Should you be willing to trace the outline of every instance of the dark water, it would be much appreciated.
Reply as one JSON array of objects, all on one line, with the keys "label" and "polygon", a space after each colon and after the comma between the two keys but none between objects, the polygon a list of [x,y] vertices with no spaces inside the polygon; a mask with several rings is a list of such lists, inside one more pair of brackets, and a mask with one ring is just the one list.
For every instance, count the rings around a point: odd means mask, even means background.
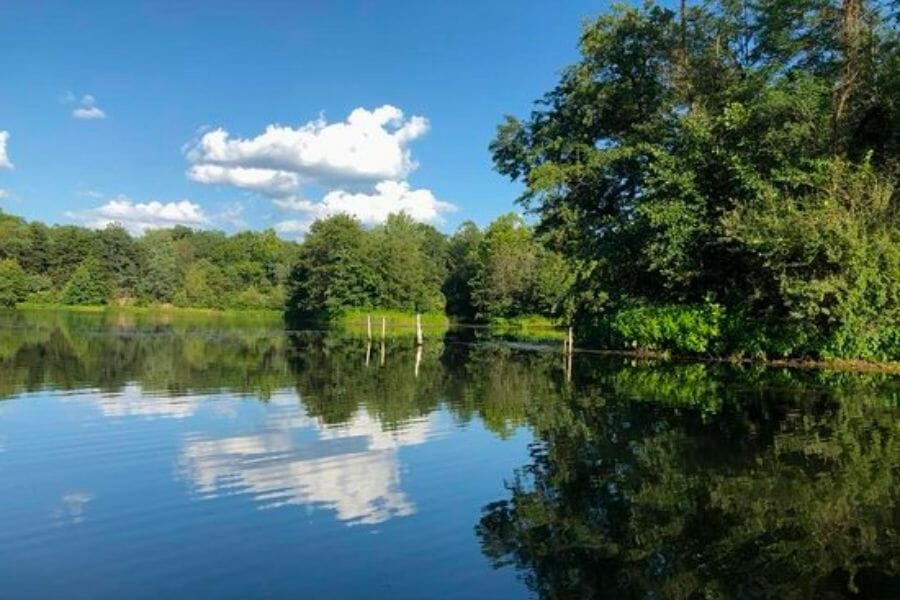
[{"label": "dark water", "polygon": [[372,345],[346,334],[286,333],[270,324],[7,313],[0,316],[0,597],[142,597],[631,598],[900,598],[900,380],[886,376],[683,364],[649,364],[577,354],[569,371],[558,352],[449,335],[429,342],[419,356],[407,339]]}]

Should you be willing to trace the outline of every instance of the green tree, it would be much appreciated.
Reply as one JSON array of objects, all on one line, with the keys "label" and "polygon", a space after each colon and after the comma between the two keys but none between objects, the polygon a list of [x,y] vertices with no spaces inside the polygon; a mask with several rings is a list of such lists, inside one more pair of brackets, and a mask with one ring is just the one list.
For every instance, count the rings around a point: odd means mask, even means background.
[{"label": "green tree", "polygon": [[144,233],[139,241],[139,245],[143,258],[140,262],[141,268],[137,290],[142,299],[152,302],[167,303],[172,301],[181,284],[182,271],[176,246],[170,231],[164,230],[153,230]]},{"label": "green tree", "polygon": [[61,300],[64,304],[75,305],[102,305],[107,303],[112,292],[112,285],[109,274],[103,265],[96,259],[88,256],[75,270],[62,291]]},{"label": "green tree", "polygon": [[[875,330],[897,330],[896,275],[891,268],[881,277],[855,277],[852,264],[894,264],[897,245],[885,240],[898,200],[896,131],[900,130],[896,102],[897,35],[878,6],[861,1],[775,0],[746,4],[722,0],[683,8],[680,14],[651,2],[641,8],[619,7],[585,26],[580,41],[581,61],[565,70],[561,80],[527,121],[507,117],[491,146],[498,171],[527,185],[520,202],[539,216],[539,233],[575,267],[574,295],[581,322],[602,329],[610,313],[644,303],[694,306],[711,302],[724,305],[729,319],[742,324],[724,331],[750,328],[760,332],[750,346],[739,336],[723,337],[727,350],[827,354],[868,357],[897,355]],[[834,173],[851,173],[871,168],[868,178],[880,190],[881,224],[857,211],[844,211],[859,233],[842,237],[841,259],[827,256],[831,248],[805,254],[812,262],[797,270],[795,252],[762,250],[755,240],[775,233],[773,217],[784,225],[785,205],[794,211],[791,246],[808,250],[833,237],[835,229],[822,208]],[[796,296],[785,286],[773,283],[786,272],[795,277],[791,290],[805,289],[810,303],[818,293],[829,313],[795,310]],[[877,322],[865,316],[864,301],[849,301],[836,311],[839,298],[878,297],[878,306],[891,317]],[[841,203],[864,207],[872,198],[862,186],[844,186]],[[851,287],[835,295],[815,287],[825,281]]]},{"label": "green tree", "polygon": [[474,222],[466,221],[460,225],[456,232],[448,239],[447,252],[447,275],[443,283],[442,290],[446,298],[447,306],[447,313],[470,321],[476,319],[476,311],[472,298],[472,287],[478,268],[478,247],[482,238],[482,233]]},{"label": "green tree", "polygon": [[537,254],[531,231],[520,215],[511,213],[498,218],[487,227],[479,244],[477,254],[477,265],[472,284],[472,301],[478,319],[514,316],[528,312],[527,298],[530,288],[531,273],[537,264]]},{"label": "green tree", "polygon": [[[375,228],[367,235],[375,269],[378,275],[377,303],[380,307],[412,311],[443,311],[445,302],[440,287],[443,277],[443,270],[441,250],[431,233],[404,213],[389,215],[385,223]],[[426,240],[431,243],[431,256],[425,251]]]},{"label": "green tree", "polygon": [[15,304],[24,300],[28,290],[28,279],[26,274],[17,261],[10,258],[0,259],[0,307],[13,307]]},{"label": "green tree", "polygon": [[134,295],[138,274],[140,270],[138,248],[136,242],[120,224],[110,224],[96,233],[94,239],[94,254],[105,269],[109,275],[110,284],[115,295],[125,297]]},{"label": "green tree", "polygon": [[378,278],[373,266],[364,231],[360,223],[351,217],[341,214],[313,223],[299,251],[297,262],[292,274],[287,311],[291,317],[306,319],[329,319],[350,308],[374,306],[377,300]]}]

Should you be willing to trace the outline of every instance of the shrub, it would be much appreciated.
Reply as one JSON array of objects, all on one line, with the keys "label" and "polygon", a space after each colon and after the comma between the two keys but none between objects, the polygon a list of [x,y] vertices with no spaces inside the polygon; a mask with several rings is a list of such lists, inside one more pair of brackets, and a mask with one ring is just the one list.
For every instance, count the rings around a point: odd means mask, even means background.
[{"label": "shrub", "polygon": [[702,305],[644,305],[624,308],[616,312],[609,318],[608,327],[615,340],[621,345],[650,350],[668,350],[691,353],[713,352],[719,349],[723,312],[720,306],[711,303]]}]

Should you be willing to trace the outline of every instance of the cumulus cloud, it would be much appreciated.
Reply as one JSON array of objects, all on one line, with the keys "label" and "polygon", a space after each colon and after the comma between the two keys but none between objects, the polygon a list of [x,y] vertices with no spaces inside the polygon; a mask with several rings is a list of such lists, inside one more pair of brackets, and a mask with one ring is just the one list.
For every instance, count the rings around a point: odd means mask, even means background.
[{"label": "cumulus cloud", "polygon": [[293,193],[299,187],[299,178],[296,174],[289,172],[258,168],[226,167],[210,164],[193,165],[188,172],[189,177],[195,181],[208,184],[222,184],[229,185],[274,196]]},{"label": "cumulus cloud", "polygon": [[154,201],[144,203],[136,202],[124,196],[119,196],[103,205],[83,212],[70,212],[66,215],[90,227],[101,228],[114,223],[119,224],[133,233],[140,233],[148,229],[168,227],[183,225],[191,227],[203,227],[209,223],[209,219],[199,205],[188,200],[165,203]]},{"label": "cumulus cloud", "polygon": [[[222,127],[206,133],[187,151],[187,159],[195,165],[215,165],[224,170],[256,170],[294,174],[298,181],[310,181],[329,186],[343,186],[354,183],[374,183],[379,181],[404,179],[416,166],[408,147],[409,143],[425,134],[428,129],[428,121],[422,116],[405,117],[403,111],[393,106],[385,105],[371,111],[357,107],[344,122],[328,123],[322,116],[297,128],[271,124],[257,137],[245,139],[231,137]],[[196,168],[192,168],[188,174],[195,179]]]},{"label": "cumulus cloud", "polygon": [[[72,112],[72,116],[77,119],[86,120],[106,119],[106,113],[96,105],[96,101],[95,97],[89,94],[85,94],[78,103]],[[70,102],[75,102],[74,95],[69,91],[65,97],[65,101]]]},{"label": "cumulus cloud", "polygon": [[[371,110],[356,108],[344,121],[331,123],[320,117],[299,127],[270,125],[258,136],[245,139],[233,137],[223,128],[205,132],[184,150],[190,164],[188,178],[201,183],[227,185],[267,195],[283,210],[299,213],[278,223],[275,228],[283,233],[304,233],[314,220],[340,213],[350,214],[366,224],[382,223],[389,214],[404,211],[417,221],[438,222],[442,213],[454,210],[454,205],[440,200],[428,189],[413,189],[406,180],[417,165],[408,145],[428,132],[428,120],[421,116],[407,116],[397,107],[386,105]],[[320,201],[300,199],[302,189],[310,184],[325,189],[325,194]]]},{"label": "cumulus cloud", "polygon": [[276,224],[276,229],[283,233],[304,233],[313,221],[342,213],[350,215],[367,225],[384,222],[390,214],[404,212],[415,220],[422,222],[434,222],[439,220],[442,213],[456,210],[452,204],[438,200],[429,189],[412,189],[407,182],[383,181],[376,184],[373,193],[352,193],[341,190],[331,191],[319,202],[293,198],[276,199],[275,204],[281,208],[303,214],[303,218],[286,220]]},{"label": "cumulus cloud", "polygon": [[12,169],[14,167],[7,154],[7,144],[9,137],[9,133],[6,131],[0,131],[0,169]]}]

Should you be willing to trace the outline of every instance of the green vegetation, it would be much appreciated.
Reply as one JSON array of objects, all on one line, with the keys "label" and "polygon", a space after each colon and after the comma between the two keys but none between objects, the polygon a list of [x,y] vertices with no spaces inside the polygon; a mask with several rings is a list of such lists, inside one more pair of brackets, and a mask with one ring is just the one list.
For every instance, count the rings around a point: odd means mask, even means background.
[{"label": "green vegetation", "polygon": [[[387,337],[410,337],[415,334],[416,314],[408,312],[393,310],[376,309],[372,310],[355,309],[343,312],[333,324],[340,328],[343,332],[357,336],[368,336],[369,319],[371,319],[372,339],[380,339],[383,318]],[[441,312],[429,312],[420,314],[421,322],[425,338],[441,338],[451,325],[449,317]]]},{"label": "green vegetation", "polygon": [[16,260],[12,259],[4,259],[0,261],[0,307],[11,307],[22,301],[27,295],[27,275]]},{"label": "green vegetation", "polygon": [[[49,226],[0,213],[0,280],[0,303],[8,306],[24,300],[34,304],[96,305],[164,305],[216,309],[283,309],[287,281],[297,250],[296,244],[279,239],[273,231],[245,232],[230,237],[220,232],[197,231],[182,227],[149,231],[138,237],[133,237],[120,227],[112,224],[101,231],[72,226]],[[6,275],[14,270],[13,262],[25,272],[24,289],[20,278]]]},{"label": "green vegetation", "polygon": [[449,239],[429,225],[417,223],[405,214],[390,215],[385,224],[368,229],[348,216],[340,215],[315,222],[300,247],[293,274],[287,309],[290,316],[303,320],[326,321],[346,321],[345,313],[365,315],[390,311],[411,315],[417,312],[448,314],[465,321],[480,321],[534,314],[549,318],[563,315],[570,277],[568,269],[561,256],[546,249],[530,227],[515,214],[501,216],[482,232],[472,223],[465,223]]},{"label": "green vegetation", "polygon": [[314,223],[303,243],[284,242],[271,231],[227,235],[177,227],[132,237],[115,225],[99,231],[70,226],[51,227],[0,214],[0,303],[125,304],[283,310],[293,320],[355,324],[359,314],[450,314],[456,321],[486,323],[509,329],[536,320],[576,325],[579,344],[607,348],[777,359],[785,357],[900,360],[900,37],[888,5],[860,0],[769,0],[748,4],[712,0],[675,11],[650,2],[638,8],[619,6],[585,26],[580,42],[581,61],[569,67],[527,120],[508,117],[490,146],[498,171],[526,185],[520,202],[538,218],[534,228],[516,213],[501,216],[482,230],[467,221],[450,237],[401,213],[368,230],[350,216],[338,215]]},{"label": "green vegetation", "polygon": [[881,360],[900,357],[900,216],[897,181],[900,156],[900,36],[885,5],[863,1],[771,0],[749,4],[717,0],[671,10],[651,2],[639,8],[621,6],[585,26],[580,42],[582,61],[568,68],[526,121],[508,117],[491,146],[498,171],[527,185],[521,202],[539,217],[539,233],[566,258],[576,277],[572,295],[579,328],[607,344],[661,348],[684,352],[710,352],[778,356],[850,357]]}]

